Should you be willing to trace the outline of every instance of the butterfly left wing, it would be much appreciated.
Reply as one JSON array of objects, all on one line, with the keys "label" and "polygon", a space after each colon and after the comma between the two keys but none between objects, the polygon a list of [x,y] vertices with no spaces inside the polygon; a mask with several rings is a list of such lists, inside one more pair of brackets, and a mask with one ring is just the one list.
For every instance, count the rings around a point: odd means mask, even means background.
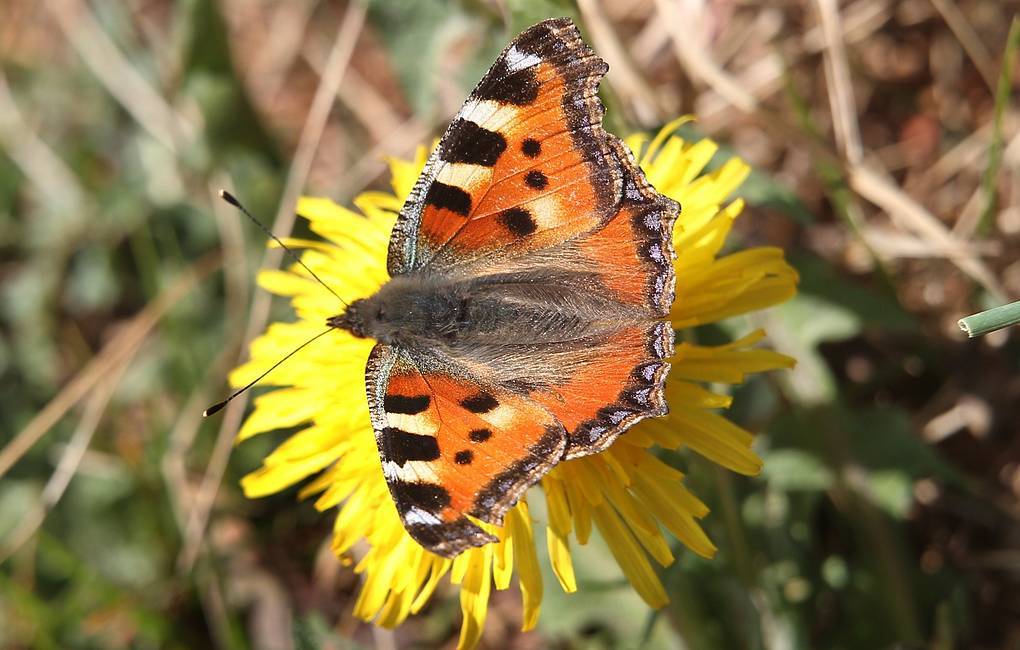
[{"label": "butterfly left wing", "polygon": [[425,548],[444,557],[454,557],[467,548],[497,541],[468,517],[499,525],[505,513],[523,493],[562,458],[566,445],[566,431],[550,412],[535,402],[503,387],[481,383],[444,359],[416,355],[417,363],[406,349],[378,343],[369,359],[366,382],[369,407],[386,480],[399,514],[409,534]]},{"label": "butterfly left wing", "polygon": [[578,30],[568,18],[546,20],[522,32],[502,52],[457,114],[430,158],[401,211],[390,243],[388,267],[391,276],[427,268],[446,271],[492,255],[507,258],[556,245],[601,225],[620,201],[622,182],[620,163],[613,151],[613,138],[602,129],[603,107],[597,95],[598,83],[609,68],[583,41]]}]

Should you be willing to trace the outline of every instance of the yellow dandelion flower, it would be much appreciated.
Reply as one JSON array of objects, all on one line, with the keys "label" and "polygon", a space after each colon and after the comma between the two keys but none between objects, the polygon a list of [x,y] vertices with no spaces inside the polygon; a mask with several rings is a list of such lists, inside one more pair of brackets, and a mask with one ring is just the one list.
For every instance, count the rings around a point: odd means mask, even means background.
[{"label": "yellow dandelion flower", "polygon": [[[730,405],[730,397],[709,391],[704,383],[740,384],[747,374],[792,366],[792,358],[753,346],[765,336],[760,330],[723,346],[678,344],[666,390],[671,414],[641,422],[602,453],[560,463],[506,515],[503,528],[481,524],[499,541],[470,549],[451,560],[427,552],[406,533],[384,480],[365,396],[365,363],[374,343],[340,332],[316,342],[314,348],[291,359],[263,381],[277,388],[257,398],[238,440],[283,427],[303,427],[266,457],[262,467],[243,478],[242,486],[249,498],[273,493],[318,474],[299,494],[315,496],[318,510],[338,509],[332,546],[337,555],[348,555],[357,541],[367,541],[354,569],[364,578],[354,612],[362,619],[392,628],[423,608],[446,577],[459,588],[463,619],[459,648],[474,647],[482,635],[491,589],[507,590],[516,574],[523,600],[523,630],[532,629],[538,621],[544,588],[535,547],[543,528],[552,570],[563,590],[576,591],[571,544],[585,545],[596,528],[638,594],[652,607],[663,607],[668,598],[655,570],[674,561],[664,529],[700,556],[711,556],[716,549],[697,522],[709,509],[683,486],[683,474],[658,458],[651,449],[686,447],[733,471],[755,475],[762,464],[751,448],[752,435],[715,412]],[[735,157],[711,173],[702,173],[718,147],[708,139],[691,144],[672,134],[680,119],[652,138],[639,134],[627,140],[653,185],[683,205],[674,238],[677,253],[677,296],[671,317],[677,329],[707,323],[774,305],[793,296],[798,277],[777,248],[756,248],[720,256],[720,250],[744,202],[726,200],[747,176],[750,167]],[[330,287],[349,299],[371,295],[386,281],[387,242],[397,214],[424,164],[424,148],[413,161],[391,160],[392,193],[366,192],[355,198],[356,212],[323,199],[302,198],[297,209],[323,241],[289,240],[288,245],[305,249],[302,260]],[[335,298],[299,268],[261,273],[258,281],[265,290],[290,298],[298,320],[274,324],[251,345],[251,360],[231,373],[231,384],[242,386],[295,347],[321,331],[322,323],[338,310]],[[537,523],[530,516],[527,498],[544,498],[549,521]]]}]

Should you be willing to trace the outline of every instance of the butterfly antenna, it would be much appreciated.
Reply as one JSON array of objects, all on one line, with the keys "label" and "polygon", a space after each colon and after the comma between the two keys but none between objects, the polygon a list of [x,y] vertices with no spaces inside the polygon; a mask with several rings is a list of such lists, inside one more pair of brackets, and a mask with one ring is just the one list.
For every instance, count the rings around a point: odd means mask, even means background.
[{"label": "butterfly antenna", "polygon": [[292,356],[308,345],[336,328],[330,327],[306,341],[282,358],[255,379],[232,394],[226,399],[211,406],[204,410],[203,417],[208,417],[216,413],[225,407],[232,400],[249,389],[265,377],[271,372]]},{"label": "butterfly antenna", "polygon": [[284,251],[291,259],[302,267],[321,285],[336,297],[345,307],[350,305],[344,300],[312,270],[286,245],[262,223],[253,216],[239,201],[239,200],[226,190],[220,189],[219,196],[226,202],[239,210],[250,220],[267,236],[279,244]]}]

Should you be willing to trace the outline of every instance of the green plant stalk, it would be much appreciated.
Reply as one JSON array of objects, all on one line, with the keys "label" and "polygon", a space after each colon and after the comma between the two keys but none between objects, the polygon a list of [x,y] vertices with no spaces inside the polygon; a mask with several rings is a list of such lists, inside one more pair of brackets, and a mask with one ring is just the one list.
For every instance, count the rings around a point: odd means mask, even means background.
[{"label": "green plant stalk", "polygon": [[1020,323],[1020,301],[997,307],[960,319],[958,323],[961,329],[971,338],[979,336]]},{"label": "green plant stalk", "polygon": [[735,567],[737,576],[747,587],[751,587],[757,583],[747,533],[740,515],[740,508],[733,483],[733,478],[728,471],[715,465],[712,469],[713,475],[720,499],[721,507]]},{"label": "green plant stalk", "polygon": [[1003,120],[1011,92],[1014,62],[1020,43],[1020,19],[1015,15],[1012,21],[1005,48],[995,98],[992,140],[989,147],[988,164],[982,177],[982,190],[985,196],[985,206],[978,225],[978,233],[985,235],[990,232],[997,204],[995,181],[1001,165],[1003,142]]}]

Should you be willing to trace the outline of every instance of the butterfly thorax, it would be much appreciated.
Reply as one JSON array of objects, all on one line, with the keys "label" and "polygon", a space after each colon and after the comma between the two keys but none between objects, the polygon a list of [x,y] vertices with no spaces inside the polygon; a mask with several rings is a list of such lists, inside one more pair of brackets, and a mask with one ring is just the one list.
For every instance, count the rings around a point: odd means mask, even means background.
[{"label": "butterfly thorax", "polygon": [[617,329],[621,323],[606,322],[606,302],[595,292],[579,291],[577,286],[567,286],[539,277],[532,277],[529,281],[483,280],[459,281],[426,274],[413,273],[395,277],[371,297],[354,301],[344,313],[327,319],[328,326],[344,329],[359,337],[374,339],[382,343],[420,349],[434,347],[457,349],[472,346],[502,346],[514,343],[536,343],[572,341],[606,329]]}]

